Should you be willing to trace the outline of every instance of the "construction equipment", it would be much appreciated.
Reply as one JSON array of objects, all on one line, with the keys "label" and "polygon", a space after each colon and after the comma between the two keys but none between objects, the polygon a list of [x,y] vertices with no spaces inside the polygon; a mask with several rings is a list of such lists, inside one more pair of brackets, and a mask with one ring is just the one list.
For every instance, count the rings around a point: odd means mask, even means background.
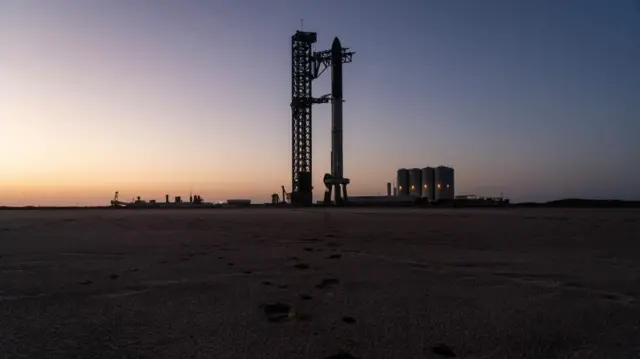
[{"label": "construction equipment", "polygon": [[127,205],[127,203],[119,200],[119,192],[117,191],[116,190],[113,201],[112,199],[111,202],[111,206],[114,207],[123,207]]},{"label": "construction equipment", "polygon": [[286,192],[286,190],[284,186],[282,186],[282,203],[291,203],[291,194],[290,192]]},{"label": "construction equipment", "polygon": [[286,191],[285,187],[281,186],[282,193],[281,197],[279,193],[273,193],[271,196],[272,199],[271,204],[292,204],[291,199],[292,193]]}]

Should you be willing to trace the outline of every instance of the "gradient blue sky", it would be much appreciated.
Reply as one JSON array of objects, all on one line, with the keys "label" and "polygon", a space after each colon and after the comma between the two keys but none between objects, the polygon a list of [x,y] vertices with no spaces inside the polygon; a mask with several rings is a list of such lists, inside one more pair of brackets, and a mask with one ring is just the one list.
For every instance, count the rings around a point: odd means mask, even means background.
[{"label": "gradient blue sky", "polygon": [[[396,168],[445,164],[456,168],[457,193],[504,194],[516,201],[554,199],[559,197],[640,198],[640,20],[640,3],[636,0],[547,0],[297,1],[41,0],[1,0],[0,15],[0,204],[106,204],[116,189],[126,197],[163,198],[165,192],[186,196],[191,188],[209,201],[242,196],[263,202],[283,184],[290,187],[290,38],[304,16],[304,29],[318,32],[317,50],[328,49],[334,36],[356,52],[354,62],[345,66],[345,174],[352,179],[352,195],[385,193],[385,182],[394,180]],[[318,199],[322,191],[321,177],[329,168],[329,105],[314,107],[314,182]],[[329,75],[315,82],[314,95],[329,93]]]}]

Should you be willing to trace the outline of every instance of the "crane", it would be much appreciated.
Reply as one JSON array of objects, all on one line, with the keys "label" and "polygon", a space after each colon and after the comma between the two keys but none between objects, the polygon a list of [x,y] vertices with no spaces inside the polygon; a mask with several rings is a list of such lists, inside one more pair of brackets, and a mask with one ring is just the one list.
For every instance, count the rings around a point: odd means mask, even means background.
[{"label": "crane", "polygon": [[117,191],[116,190],[113,201],[112,199],[111,202],[111,206],[116,207],[122,207],[126,205],[128,203],[120,201],[119,200],[119,192]]}]

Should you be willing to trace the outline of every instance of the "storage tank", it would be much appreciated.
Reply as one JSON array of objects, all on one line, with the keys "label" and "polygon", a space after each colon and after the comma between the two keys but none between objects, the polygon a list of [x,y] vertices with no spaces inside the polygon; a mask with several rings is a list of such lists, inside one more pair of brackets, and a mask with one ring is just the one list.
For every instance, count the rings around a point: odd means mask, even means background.
[{"label": "storage tank", "polygon": [[402,168],[397,171],[398,194],[398,196],[408,196],[409,194],[409,170]]},{"label": "storage tank", "polygon": [[453,168],[444,166],[438,166],[435,170],[435,182],[436,186],[435,193],[435,197],[436,201],[445,200],[453,200],[455,196],[454,177],[454,172]]},{"label": "storage tank", "polygon": [[422,189],[422,181],[421,177],[422,173],[420,168],[414,168],[409,170],[409,192],[411,196],[417,197],[421,197]]},{"label": "storage tank", "polygon": [[389,182],[387,182],[387,196],[391,196],[391,183]]},{"label": "storage tank", "polygon": [[435,201],[435,169],[432,167],[426,167],[421,170],[422,174],[422,197],[427,199],[430,203],[431,202]]}]

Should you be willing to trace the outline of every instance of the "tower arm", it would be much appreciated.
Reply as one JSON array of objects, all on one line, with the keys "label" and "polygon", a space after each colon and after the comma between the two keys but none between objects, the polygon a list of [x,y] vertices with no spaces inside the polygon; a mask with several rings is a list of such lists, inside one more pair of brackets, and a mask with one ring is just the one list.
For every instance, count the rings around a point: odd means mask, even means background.
[{"label": "tower arm", "polygon": [[[331,66],[332,52],[331,50],[323,50],[325,51],[314,52],[313,57],[313,64],[312,75],[314,79],[318,78],[324,71]],[[349,51],[348,52],[349,48],[342,48],[342,63],[352,63],[352,58],[355,52]]]},{"label": "tower arm", "polygon": [[331,96],[330,94],[326,94],[318,98],[309,97],[307,98],[296,98],[292,101],[291,106],[294,109],[300,106],[300,105],[305,106],[313,104],[319,104],[326,103],[330,102]]}]

